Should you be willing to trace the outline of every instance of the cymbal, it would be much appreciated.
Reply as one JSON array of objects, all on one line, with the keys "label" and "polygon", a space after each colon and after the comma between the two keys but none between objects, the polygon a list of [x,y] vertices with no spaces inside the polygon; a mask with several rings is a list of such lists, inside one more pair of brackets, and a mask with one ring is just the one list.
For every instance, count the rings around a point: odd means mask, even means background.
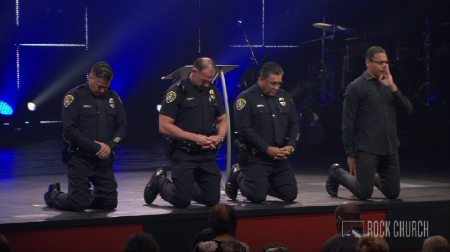
[{"label": "cymbal", "polygon": [[362,36],[360,37],[353,37],[345,39],[342,40],[346,42],[361,41],[380,41],[384,39],[377,37],[372,37]]},{"label": "cymbal", "polygon": [[314,27],[319,29],[340,34],[354,34],[357,33],[353,30],[352,29],[337,25],[330,24],[324,23],[316,23],[312,24]]}]

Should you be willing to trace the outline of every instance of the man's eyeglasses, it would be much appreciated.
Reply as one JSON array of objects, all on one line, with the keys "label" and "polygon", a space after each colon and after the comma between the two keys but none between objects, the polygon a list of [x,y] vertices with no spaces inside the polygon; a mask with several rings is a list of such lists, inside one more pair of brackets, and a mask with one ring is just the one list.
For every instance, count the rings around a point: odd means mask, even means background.
[{"label": "man's eyeglasses", "polygon": [[274,86],[278,86],[279,85],[281,87],[283,83],[282,81],[280,82],[267,82],[271,85]]},{"label": "man's eyeglasses", "polygon": [[373,62],[379,65],[387,64],[387,65],[391,62],[389,61],[376,61],[369,59],[369,61]]}]

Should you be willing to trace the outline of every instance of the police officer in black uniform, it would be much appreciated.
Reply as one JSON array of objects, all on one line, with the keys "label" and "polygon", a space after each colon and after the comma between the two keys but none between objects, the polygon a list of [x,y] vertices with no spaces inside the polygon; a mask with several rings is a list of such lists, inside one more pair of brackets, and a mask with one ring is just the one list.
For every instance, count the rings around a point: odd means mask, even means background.
[{"label": "police officer in black uniform", "polygon": [[[209,58],[199,58],[194,63],[192,72],[186,79],[174,84],[166,91],[159,115],[159,129],[161,133],[168,137],[172,143],[169,150],[174,149],[168,154],[172,167],[172,181],[168,179],[164,168],[158,168],[152,176],[145,188],[144,197],[146,204],[152,204],[159,192],[163,199],[178,208],[184,208],[190,205],[191,200],[211,207],[220,201],[220,191],[221,173],[216,160],[218,149],[226,134],[228,127],[228,121],[225,113],[222,96],[218,88],[210,84],[216,76],[216,66],[213,60]],[[217,128],[213,127],[215,123]]]},{"label": "police officer in black uniform", "polygon": [[[67,93],[63,101],[62,116],[65,140],[70,143],[69,148],[73,150],[68,163],[68,193],[61,192],[59,183],[49,184],[49,191],[45,193],[44,198],[47,205],[58,209],[73,211],[83,211],[88,208],[97,209],[114,210],[117,206],[117,183],[114,176],[113,167],[115,151],[119,143],[127,132],[127,122],[123,105],[119,95],[109,87],[114,76],[111,66],[105,62],[99,62],[92,67],[88,82],[74,88]],[[89,190],[92,182],[94,191]]]},{"label": "police officer in black uniform", "polygon": [[267,195],[279,198],[290,203],[297,198],[297,184],[292,167],[287,159],[294,151],[299,133],[299,120],[295,105],[288,93],[280,88],[284,72],[280,66],[273,62],[266,62],[260,70],[258,83],[241,93],[236,100],[234,108],[234,119],[241,143],[244,147],[237,156],[239,165],[235,165],[226,185],[226,192],[229,198],[234,200],[237,196],[238,188],[244,196],[253,203],[260,203],[266,200]]}]

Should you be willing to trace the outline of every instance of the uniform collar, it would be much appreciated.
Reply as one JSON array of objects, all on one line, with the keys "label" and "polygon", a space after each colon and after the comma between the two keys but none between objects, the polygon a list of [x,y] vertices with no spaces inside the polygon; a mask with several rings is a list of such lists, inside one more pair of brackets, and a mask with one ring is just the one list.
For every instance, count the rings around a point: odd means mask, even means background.
[{"label": "uniform collar", "polygon": [[275,96],[269,96],[264,93],[258,83],[254,84],[251,88],[250,86],[250,90],[255,92],[260,96],[268,98],[273,98],[278,96],[281,90],[281,89],[277,92]]},{"label": "uniform collar", "polygon": [[95,96],[92,92],[89,86],[89,82],[87,82],[84,84],[87,90],[87,91],[94,99],[99,98],[103,99],[105,97],[105,93],[101,96]]},{"label": "uniform collar", "polygon": [[[201,92],[202,90],[199,89],[195,86],[193,84],[190,79],[190,73],[186,79],[185,78],[185,82],[184,84],[185,90],[188,90],[195,89]],[[212,84],[209,84],[211,85],[203,90],[208,90],[212,89]]]}]

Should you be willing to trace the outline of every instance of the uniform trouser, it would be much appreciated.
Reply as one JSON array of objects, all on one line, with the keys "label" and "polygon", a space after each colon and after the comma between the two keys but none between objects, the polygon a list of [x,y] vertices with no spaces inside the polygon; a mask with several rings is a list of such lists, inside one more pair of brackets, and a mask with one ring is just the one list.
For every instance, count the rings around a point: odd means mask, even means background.
[{"label": "uniform trouser", "polygon": [[284,201],[291,202],[295,200],[298,194],[297,183],[294,172],[288,160],[278,161],[265,160],[249,155],[245,160],[242,166],[240,167],[241,171],[237,178],[238,185],[241,192],[247,199],[254,203],[260,203],[266,200],[267,195],[269,195],[284,200]]},{"label": "uniform trouser", "polygon": [[177,155],[174,155],[171,161],[172,165],[171,182],[168,178],[163,177],[158,180],[161,198],[178,208],[185,208],[190,205],[191,201],[192,200],[207,206],[212,206],[220,202],[220,195],[221,173],[216,160],[215,155],[206,159],[202,159],[201,156],[197,156],[197,159],[192,159],[192,156],[186,153],[180,153],[177,151]]},{"label": "uniform trouser", "polygon": [[388,155],[378,155],[368,152],[362,151],[358,151],[356,156],[357,168],[357,177],[353,176],[348,172],[340,168],[335,174],[335,178],[339,181],[339,183],[348,189],[360,200],[365,200],[371,197],[373,192],[373,188],[375,183],[375,173],[378,173],[381,180],[381,188],[378,189],[389,199],[395,199],[399,196],[400,190],[400,172],[398,154]]},{"label": "uniform trouser", "polygon": [[[117,206],[117,188],[118,186],[112,168],[114,161],[112,157],[106,160],[101,160],[96,157],[89,157],[80,153],[76,152],[72,156],[68,163],[68,193],[57,192],[53,191],[50,196],[51,204],[57,209],[73,211],[83,211],[88,208],[94,209],[114,210]],[[94,187],[94,191],[90,191],[91,181]]]}]

